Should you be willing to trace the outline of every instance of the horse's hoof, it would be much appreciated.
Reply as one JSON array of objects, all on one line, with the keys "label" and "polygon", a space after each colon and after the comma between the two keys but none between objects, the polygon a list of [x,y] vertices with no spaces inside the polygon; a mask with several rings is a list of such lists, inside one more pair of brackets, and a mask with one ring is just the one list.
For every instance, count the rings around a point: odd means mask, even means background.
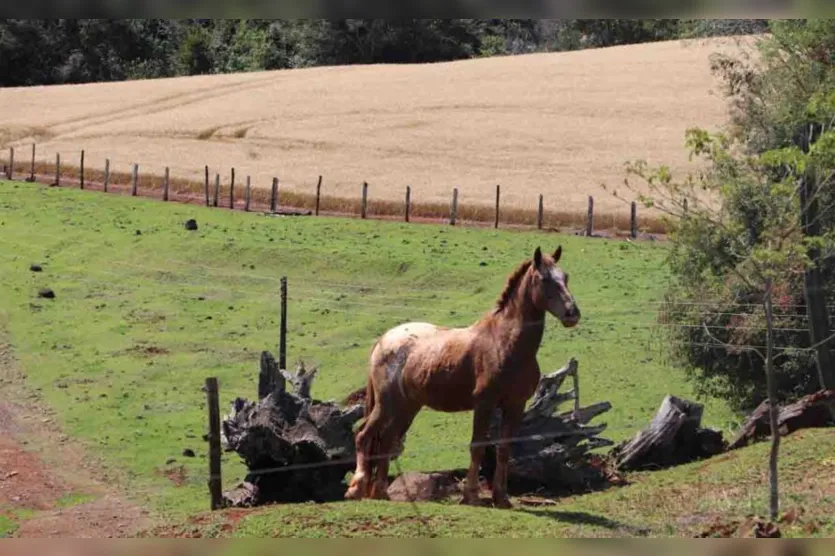
[{"label": "horse's hoof", "polygon": [[372,489],[370,493],[370,498],[377,500],[390,500],[390,499],[387,493],[387,489],[382,488],[375,485]]},{"label": "horse's hoof", "polygon": [[349,487],[344,496],[344,499],[349,500],[357,500],[362,498],[360,491],[360,489],[356,486]]},{"label": "horse's hoof", "polygon": [[478,494],[467,494],[465,493],[459,504],[462,505],[480,506],[481,502],[480,498]]}]

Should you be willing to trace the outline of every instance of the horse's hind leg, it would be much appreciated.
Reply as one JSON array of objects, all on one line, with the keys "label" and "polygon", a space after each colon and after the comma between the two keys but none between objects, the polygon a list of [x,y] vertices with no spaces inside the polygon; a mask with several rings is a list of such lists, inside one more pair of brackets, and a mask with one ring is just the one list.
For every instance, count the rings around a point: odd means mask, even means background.
[{"label": "horse's hind leg", "polygon": [[372,459],[374,445],[378,443],[373,442],[378,434],[382,416],[381,404],[375,402],[376,395],[374,391],[373,384],[369,384],[367,396],[366,409],[370,409],[365,422],[356,435],[356,469],[349,486],[344,496],[347,499],[359,499],[368,494],[368,483],[371,473],[373,460]]},{"label": "horse's hind leg", "polygon": [[412,407],[402,407],[396,421],[381,434],[381,439],[375,479],[372,487],[370,497],[378,499],[389,499],[387,492],[390,463],[391,459],[399,456],[403,449],[403,438],[410,427],[418,411]]}]

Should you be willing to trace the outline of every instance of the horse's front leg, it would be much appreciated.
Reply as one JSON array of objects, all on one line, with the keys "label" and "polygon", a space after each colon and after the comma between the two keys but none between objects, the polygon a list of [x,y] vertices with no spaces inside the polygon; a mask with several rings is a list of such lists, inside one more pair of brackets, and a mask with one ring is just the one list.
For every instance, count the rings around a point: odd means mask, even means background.
[{"label": "horse's front leg", "polygon": [[492,403],[478,403],[474,409],[473,426],[471,445],[471,461],[464,490],[462,503],[475,505],[479,504],[479,472],[481,464],[486,448],[485,443],[488,433],[492,411],[494,407]]},{"label": "horse's front leg", "polygon": [[518,429],[524,410],[524,404],[507,404],[502,409],[502,423],[499,443],[496,448],[496,464],[492,488],[492,498],[495,507],[508,509],[512,507],[507,494],[507,485],[511,447],[510,440]]}]

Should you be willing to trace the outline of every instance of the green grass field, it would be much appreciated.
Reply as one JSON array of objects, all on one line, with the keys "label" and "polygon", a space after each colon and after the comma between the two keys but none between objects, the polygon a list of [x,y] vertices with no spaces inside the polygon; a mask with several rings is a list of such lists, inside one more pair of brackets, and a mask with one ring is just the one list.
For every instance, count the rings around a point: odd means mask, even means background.
[{"label": "green grass field", "polygon": [[[571,274],[571,287],[584,313],[581,325],[569,331],[550,318],[538,360],[549,373],[573,356],[579,359],[582,403],[610,400],[614,408],[598,420],[610,424],[604,436],[619,442],[646,425],[666,393],[695,398],[681,371],[668,366],[653,323],[665,280],[663,245],[603,240],[544,233],[483,230],[345,219],[283,218],[12,182],[0,182],[0,273],[5,293],[0,299],[0,332],[9,338],[27,382],[55,411],[66,433],[84,442],[124,491],[168,520],[180,520],[208,508],[204,382],[207,376],[218,376],[223,414],[235,396],[255,397],[260,350],[277,351],[280,276],[289,276],[288,365],[298,358],[321,366],[313,389],[316,397],[339,399],[364,383],[369,350],[377,335],[403,320],[427,320],[448,325],[467,325],[492,306],[510,272],[539,245],[548,250],[564,245],[562,266]],[[404,469],[428,470],[467,466],[471,414],[443,414],[425,410],[414,423],[401,464]],[[301,516],[292,531],[305,534],[348,533],[343,525],[310,529],[305,515],[318,524],[352,512],[366,519],[412,511],[409,506],[364,503],[321,507],[307,505],[272,509],[242,522],[241,532],[269,534],[272,520],[291,514]],[[429,505],[425,511],[443,523],[444,531],[468,534],[480,526],[481,515],[511,515]],[[512,514],[519,535],[557,533],[565,523],[522,512]],[[738,421],[722,400],[706,399],[706,424],[730,431]],[[234,454],[224,454],[224,485],[231,488],[245,471]],[[620,500],[616,491],[600,494],[600,508]],[[180,487],[165,475],[182,465]],[[36,297],[41,287],[54,289],[55,300]],[[200,230],[187,232],[182,224],[195,217]],[[491,517],[498,533],[508,517]],[[183,448],[192,448],[198,457],[182,457]],[[29,271],[32,263],[42,264],[43,272]]]}]

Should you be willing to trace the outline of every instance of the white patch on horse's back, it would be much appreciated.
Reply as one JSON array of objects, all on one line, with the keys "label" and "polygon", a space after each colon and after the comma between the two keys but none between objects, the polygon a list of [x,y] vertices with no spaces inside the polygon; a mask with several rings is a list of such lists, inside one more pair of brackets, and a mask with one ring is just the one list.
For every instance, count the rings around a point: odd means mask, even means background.
[{"label": "white patch on horse's back", "polygon": [[430,323],[422,322],[412,322],[399,325],[389,330],[381,337],[380,342],[381,347],[385,350],[397,349],[405,341],[414,340],[436,333],[439,329],[439,327]]}]

